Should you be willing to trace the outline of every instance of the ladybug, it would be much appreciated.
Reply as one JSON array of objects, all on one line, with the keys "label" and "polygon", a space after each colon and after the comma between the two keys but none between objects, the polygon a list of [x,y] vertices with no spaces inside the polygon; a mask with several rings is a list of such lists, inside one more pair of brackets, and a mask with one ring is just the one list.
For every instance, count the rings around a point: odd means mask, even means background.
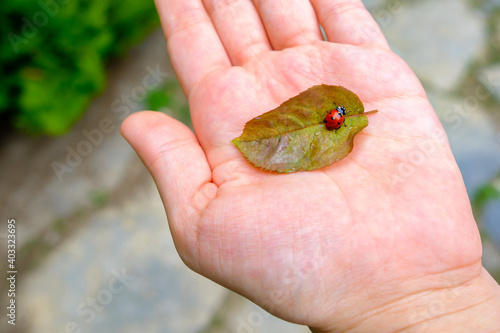
[{"label": "ladybug", "polygon": [[341,127],[344,122],[346,113],[345,107],[341,106],[338,106],[337,108],[330,111],[327,115],[323,121],[323,122],[328,130],[336,130]]}]

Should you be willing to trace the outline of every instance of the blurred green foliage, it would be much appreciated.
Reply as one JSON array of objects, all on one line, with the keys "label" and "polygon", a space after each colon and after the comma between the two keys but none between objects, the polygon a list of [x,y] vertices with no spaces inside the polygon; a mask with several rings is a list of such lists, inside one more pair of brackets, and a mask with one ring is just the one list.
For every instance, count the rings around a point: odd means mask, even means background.
[{"label": "blurred green foliage", "polygon": [[93,97],[105,87],[106,79],[105,65],[110,58],[119,55],[128,47],[139,40],[159,22],[153,0],[104,0],[98,1],[70,0],[16,0],[2,3],[0,18],[0,74],[2,78],[0,85],[0,116],[9,120],[19,129],[32,134],[59,135],[65,133],[82,114]]},{"label": "blurred green foliage", "polygon": [[476,191],[472,196],[471,202],[475,217],[479,222],[482,218],[483,212],[486,206],[493,201],[500,199],[500,172],[493,179],[479,187]]},{"label": "blurred green foliage", "polygon": [[177,79],[171,78],[159,87],[149,93],[146,97],[145,104],[148,109],[162,112],[174,117],[191,127],[192,127],[188,103],[180,85]]},{"label": "blurred green foliage", "polygon": [[491,201],[500,199],[500,192],[495,184],[487,183],[480,187],[473,197],[472,204],[474,211],[478,213],[479,216],[481,216],[484,209]]}]

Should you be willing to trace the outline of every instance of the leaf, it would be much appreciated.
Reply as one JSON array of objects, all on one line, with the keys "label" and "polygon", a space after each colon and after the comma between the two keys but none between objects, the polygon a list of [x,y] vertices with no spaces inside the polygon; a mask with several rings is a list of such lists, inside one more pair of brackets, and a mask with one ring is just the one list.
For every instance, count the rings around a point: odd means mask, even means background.
[{"label": "leaf", "polygon": [[[345,88],[340,86],[319,85],[314,86],[285,102],[275,109],[252,119],[245,125],[242,135],[232,141],[248,161],[256,167],[266,170],[281,173],[314,170],[327,166],[345,157],[352,151],[354,136],[369,124],[366,115],[348,117],[354,115],[364,113],[364,107],[357,95]],[[336,130],[327,130],[323,122],[327,113],[339,106],[344,106],[347,112],[344,125]]]}]

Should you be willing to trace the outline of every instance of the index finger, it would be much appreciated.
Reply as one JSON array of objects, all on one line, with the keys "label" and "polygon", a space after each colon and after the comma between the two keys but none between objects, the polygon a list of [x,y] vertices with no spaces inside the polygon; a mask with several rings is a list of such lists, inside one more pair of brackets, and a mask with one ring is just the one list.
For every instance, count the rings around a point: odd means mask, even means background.
[{"label": "index finger", "polygon": [[155,0],[167,41],[167,45],[172,65],[187,96],[192,88],[204,77],[209,73],[222,69],[228,68],[231,64],[229,58],[209,17],[201,0]]}]

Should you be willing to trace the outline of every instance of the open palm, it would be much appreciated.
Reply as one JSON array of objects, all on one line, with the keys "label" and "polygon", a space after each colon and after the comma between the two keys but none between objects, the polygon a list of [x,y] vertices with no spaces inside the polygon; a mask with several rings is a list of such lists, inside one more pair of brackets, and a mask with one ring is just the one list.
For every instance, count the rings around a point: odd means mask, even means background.
[{"label": "open palm", "polygon": [[[192,269],[245,296],[282,318],[322,329],[347,328],[358,325],[378,311],[423,290],[460,284],[480,273],[480,242],[463,183],[443,130],[419,82],[404,62],[391,52],[377,26],[359,1],[296,0],[244,1],[158,0],[157,4],[167,38],[171,60],[188,98],[196,137],[186,126],[162,114],[149,112],[135,114],[125,121],[122,130],[153,175],[165,205],[173,237],[181,257]],[[357,94],[367,110],[378,109],[379,113],[369,118],[370,125],[355,138],[353,152],[342,160],[320,170],[287,174],[274,174],[260,171],[249,164],[231,142],[241,131],[248,120],[273,108],[310,87],[321,83],[344,86]],[[427,282],[427,276],[442,276],[441,282]],[[324,27],[328,42],[322,39],[318,24]]]}]

